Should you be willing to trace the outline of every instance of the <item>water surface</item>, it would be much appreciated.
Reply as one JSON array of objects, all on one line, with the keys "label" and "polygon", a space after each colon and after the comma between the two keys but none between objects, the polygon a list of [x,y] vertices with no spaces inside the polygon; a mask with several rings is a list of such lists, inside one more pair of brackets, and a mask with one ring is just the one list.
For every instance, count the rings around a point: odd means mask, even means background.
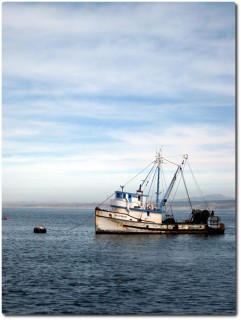
[{"label": "water surface", "polygon": [[[226,226],[226,234],[217,236],[192,235],[95,235],[94,210],[64,209],[3,208],[3,214],[8,217],[8,221],[2,221],[3,230],[2,237],[2,285],[3,289],[2,310],[5,315],[22,315],[45,314],[54,315],[73,314],[94,315],[99,314],[124,315],[231,315],[236,313],[236,269],[235,212],[221,212],[222,219]],[[33,234],[34,227],[41,224],[47,228],[47,234]]]}]

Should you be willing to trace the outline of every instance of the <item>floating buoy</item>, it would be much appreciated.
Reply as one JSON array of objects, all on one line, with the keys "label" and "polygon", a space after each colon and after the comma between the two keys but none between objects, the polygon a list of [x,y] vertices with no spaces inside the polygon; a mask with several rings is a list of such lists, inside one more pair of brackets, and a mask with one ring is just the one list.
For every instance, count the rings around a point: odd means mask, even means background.
[{"label": "floating buoy", "polygon": [[38,226],[34,228],[34,233],[46,233],[46,231],[47,231],[45,227],[41,226]]},{"label": "floating buoy", "polygon": [[8,220],[8,217],[7,216],[4,216],[3,220],[6,220],[4,221]]}]

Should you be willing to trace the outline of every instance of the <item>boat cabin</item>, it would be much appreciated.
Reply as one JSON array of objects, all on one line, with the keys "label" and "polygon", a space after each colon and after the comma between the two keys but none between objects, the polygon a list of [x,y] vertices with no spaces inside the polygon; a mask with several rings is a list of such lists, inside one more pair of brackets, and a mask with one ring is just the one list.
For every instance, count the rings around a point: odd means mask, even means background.
[{"label": "boat cabin", "polygon": [[144,195],[142,191],[137,190],[137,192],[136,193],[120,191],[115,191],[115,195],[114,199],[111,199],[111,203],[109,204],[113,207],[124,208],[135,208],[144,209],[146,205],[148,195]]},{"label": "boat cabin", "polygon": [[143,202],[143,200],[146,200],[147,196],[148,195],[142,195],[144,194],[137,192],[139,193],[132,193],[128,192],[116,191],[115,194],[115,199],[121,199],[128,200],[130,202],[135,202],[139,201]]}]

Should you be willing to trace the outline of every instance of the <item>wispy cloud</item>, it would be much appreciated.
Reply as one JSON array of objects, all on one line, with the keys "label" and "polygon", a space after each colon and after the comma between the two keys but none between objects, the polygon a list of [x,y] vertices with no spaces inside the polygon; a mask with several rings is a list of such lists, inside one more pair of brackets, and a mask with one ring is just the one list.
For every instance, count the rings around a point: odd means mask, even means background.
[{"label": "wispy cloud", "polygon": [[[24,194],[16,186],[22,184],[26,197],[30,188],[36,189],[34,198],[44,198],[44,189],[48,184],[48,193],[57,198],[56,180],[67,193],[66,200],[73,199],[66,190],[80,189],[82,184],[91,186],[85,194],[86,199],[92,200],[103,195],[98,188],[100,176],[106,174],[110,178],[101,180],[106,186],[103,190],[113,187],[110,181],[117,182],[121,171],[135,172],[134,164],[145,164],[157,149],[163,145],[167,154],[192,153],[193,160],[208,171],[208,175],[199,175],[208,179],[212,171],[212,181],[219,181],[209,189],[220,188],[219,172],[229,169],[221,191],[226,192],[225,181],[231,185],[228,193],[233,194],[234,190],[233,174],[234,170],[235,82],[235,4],[229,3],[3,3],[3,161],[4,191],[7,199],[24,198]],[[76,201],[80,196],[74,191]],[[207,166],[206,159],[212,164]],[[78,173],[73,179],[74,172]]]}]

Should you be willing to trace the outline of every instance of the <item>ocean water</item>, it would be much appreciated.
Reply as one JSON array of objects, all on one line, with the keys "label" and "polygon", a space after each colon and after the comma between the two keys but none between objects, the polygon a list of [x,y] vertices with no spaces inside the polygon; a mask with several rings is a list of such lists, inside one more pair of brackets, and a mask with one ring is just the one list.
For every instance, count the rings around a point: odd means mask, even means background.
[{"label": "ocean water", "polygon": [[[189,235],[95,235],[94,211],[76,209],[8,208],[3,210],[3,215],[8,217],[8,221],[2,221],[2,312],[6,315],[158,315],[236,315],[236,224],[235,212],[222,212],[221,217],[226,226],[226,234],[217,236]],[[41,224],[47,228],[47,234],[37,234],[33,232],[34,227]]]}]

